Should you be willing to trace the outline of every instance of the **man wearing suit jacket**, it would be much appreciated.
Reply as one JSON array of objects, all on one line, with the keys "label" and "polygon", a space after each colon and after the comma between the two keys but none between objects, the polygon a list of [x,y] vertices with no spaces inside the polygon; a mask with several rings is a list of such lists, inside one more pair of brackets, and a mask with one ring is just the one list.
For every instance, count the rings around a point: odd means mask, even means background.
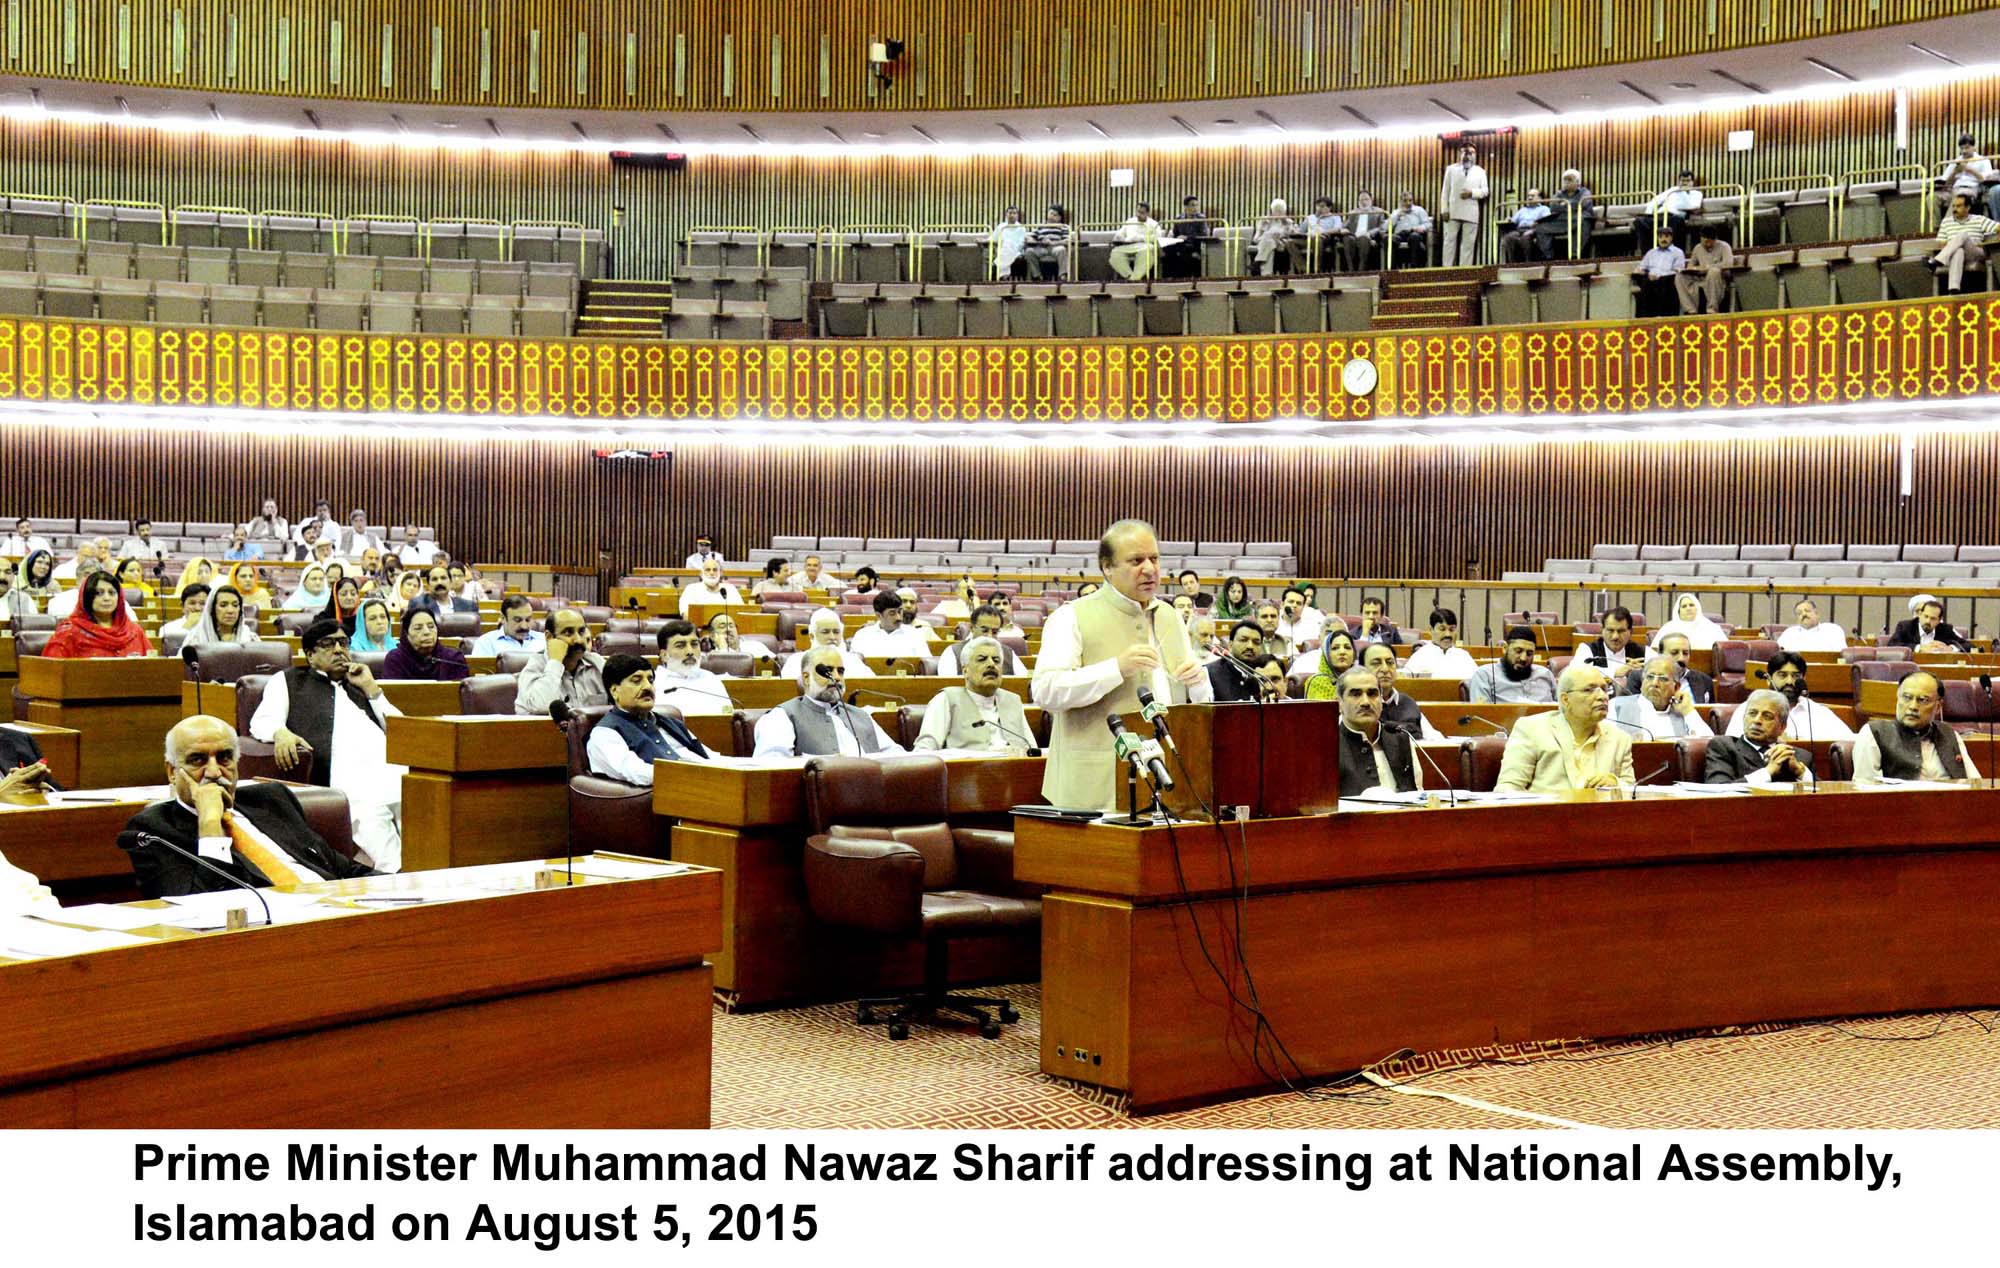
[{"label": "man wearing suit jacket", "polygon": [[[278,783],[237,784],[238,737],[224,721],[199,715],[179,722],[166,736],[166,769],[174,797],[148,806],[128,821],[126,829],[166,840],[204,858],[249,885],[258,887],[373,875],[373,870],[333,849],[311,827],[291,790]],[[150,898],[231,888],[221,877],[174,852],[152,844],[128,845],[140,892]]]},{"label": "man wearing suit jacket", "polygon": [[1631,738],[1607,720],[1612,690],[1610,681],[1596,667],[1572,664],[1566,668],[1558,683],[1558,711],[1527,716],[1515,723],[1506,746],[1496,790],[1553,793],[1589,790],[1615,790],[1622,784],[1635,784]]},{"label": "man wearing suit jacket", "polygon": [[1724,735],[1709,740],[1702,779],[1707,783],[1740,783],[1757,784],[1811,782],[1810,753],[1782,741],[1790,704],[1780,692],[1763,689],[1752,693],[1736,713],[1743,720],[1743,735]]},{"label": "man wearing suit jacket", "polygon": [[1955,650],[1968,653],[1972,648],[1966,637],[1942,620],[1943,604],[1927,595],[1920,596],[1916,607],[1917,615],[1899,622],[1889,639],[1889,645],[1912,648],[1917,651],[1938,651]]},{"label": "man wearing suit jacket", "polygon": [[[1691,654],[1691,643],[1684,634],[1668,634],[1661,640],[1659,652],[1674,659],[1680,667],[1683,682],[1694,704],[1713,704],[1713,680],[1710,675],[1688,667]],[[1626,675],[1623,687],[1624,694],[1637,694],[1641,691],[1644,672],[1643,658]]]},{"label": "man wearing suit jacket", "polygon": [[39,747],[32,735],[10,726],[0,725],[0,776],[8,781],[4,788],[8,791],[23,788],[58,789],[58,785],[49,774]]},{"label": "man wearing suit jacket", "polygon": [[1590,663],[1601,669],[1616,682],[1624,678],[1630,670],[1644,662],[1643,651],[1630,646],[1633,618],[1628,608],[1619,606],[1608,609],[1603,616],[1599,638],[1577,645],[1573,663]]}]

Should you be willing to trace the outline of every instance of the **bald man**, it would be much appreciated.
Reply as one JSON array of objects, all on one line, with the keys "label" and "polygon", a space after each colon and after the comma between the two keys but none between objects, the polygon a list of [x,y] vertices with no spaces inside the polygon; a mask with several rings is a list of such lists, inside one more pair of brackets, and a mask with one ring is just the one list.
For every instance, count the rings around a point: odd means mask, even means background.
[{"label": "bald man", "polygon": [[1496,788],[1503,791],[1555,793],[1589,790],[1611,790],[1635,783],[1631,738],[1607,720],[1613,687],[1605,674],[1594,666],[1570,664],[1558,680],[1558,710],[1524,717],[1515,723],[1507,743]]}]

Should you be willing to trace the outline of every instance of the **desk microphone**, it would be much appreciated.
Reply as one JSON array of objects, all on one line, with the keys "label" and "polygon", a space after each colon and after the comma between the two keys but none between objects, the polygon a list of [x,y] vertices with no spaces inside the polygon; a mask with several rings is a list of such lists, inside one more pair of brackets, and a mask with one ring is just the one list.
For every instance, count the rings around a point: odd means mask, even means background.
[{"label": "desk microphone", "polygon": [[910,703],[905,697],[871,688],[856,688],[848,694],[848,703],[854,706],[863,695],[891,702],[901,706]]},{"label": "desk microphone", "polygon": [[202,690],[203,680],[199,665],[199,650],[197,646],[187,644],[185,640],[180,650],[180,657],[193,672],[193,679],[196,690],[197,715],[205,714],[202,698]]},{"label": "desk microphone", "polygon": [[1132,762],[1144,771],[1158,792],[1171,791],[1175,786],[1160,756],[1157,744],[1142,742],[1128,732],[1121,718],[1113,714],[1105,720],[1114,737],[1119,757]]},{"label": "desk microphone", "polygon": [[[548,710],[549,717],[567,736],[569,725],[575,716],[573,711],[566,701],[559,698],[550,703]],[[572,832],[566,832],[566,861],[565,865],[566,885],[575,885],[575,875],[573,870],[574,850],[574,837]]]},{"label": "desk microphone", "polygon": [[1508,728],[1492,720],[1476,715],[1469,714],[1458,717],[1457,724],[1461,726],[1475,723],[1482,725],[1503,736],[1510,736],[1511,734]]},{"label": "desk microphone", "polygon": [[119,834],[115,841],[119,847],[129,853],[150,845],[157,845],[193,862],[198,866],[220,877],[230,885],[246,890],[254,896],[263,908],[267,927],[274,923],[268,904],[256,887],[207,859],[159,836],[136,830],[131,830]]},{"label": "desk microphone", "polygon": [[1668,771],[1673,765],[1673,761],[1664,762],[1658,767],[1636,781],[1628,800],[1636,800],[1637,791],[1640,786],[1645,784],[1657,776]]},{"label": "desk microphone", "polygon": [[719,692],[701,687],[683,685],[679,686],[657,686],[660,681],[656,676],[656,693],[661,695],[677,692],[685,692],[722,700],[734,706],[735,700],[725,692]]},{"label": "desk microphone", "polygon": [[1447,795],[1450,808],[1456,808],[1456,789],[1454,783],[1445,776],[1441,768],[1423,747],[1420,728],[1414,727],[1407,723],[1384,720],[1379,725],[1384,728],[1398,731],[1410,739],[1412,750],[1438,778]]},{"label": "desk microphone", "polygon": [[574,715],[570,707],[563,699],[556,699],[548,707],[548,717],[559,727],[566,727]]},{"label": "desk microphone", "polygon": [[1650,740],[1658,741],[1660,737],[1654,732],[1643,725],[1607,715],[1606,720],[1617,726],[1627,728],[1645,735]]},{"label": "desk microphone", "polygon": [[1042,751],[1031,736],[1023,734],[993,719],[982,718],[972,723],[972,729],[990,726],[1008,736],[1023,740],[1027,745],[1026,754],[1030,757],[1038,757],[1042,755]]},{"label": "desk microphone", "polygon": [[1992,771],[1995,736],[1995,701],[1991,674],[1982,673],[1978,680],[1986,697],[1987,711],[1987,732],[1989,743],[1987,754],[1989,764],[1990,778],[2000,777],[2000,771]]},{"label": "desk microphone", "polygon": [[1179,760],[1180,755],[1165,721],[1166,707],[1159,703],[1148,688],[1140,687],[1136,694],[1141,707],[1141,716],[1152,724],[1156,739]]}]

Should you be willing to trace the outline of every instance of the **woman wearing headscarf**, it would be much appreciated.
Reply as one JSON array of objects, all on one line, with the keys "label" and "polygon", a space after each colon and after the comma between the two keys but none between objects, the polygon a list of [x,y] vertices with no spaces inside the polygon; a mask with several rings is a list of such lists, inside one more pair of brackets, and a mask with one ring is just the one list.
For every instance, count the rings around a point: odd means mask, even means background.
[{"label": "woman wearing headscarf", "polygon": [[1226,578],[1212,614],[1217,619],[1219,627],[1222,623],[1254,618],[1256,606],[1249,596],[1246,585],[1240,577],[1231,576]]},{"label": "woman wearing headscarf", "polygon": [[136,590],[141,593],[141,603],[151,603],[155,597],[155,589],[145,581],[143,561],[137,557],[129,557],[117,562],[115,576],[121,587],[127,590]]},{"label": "woman wearing headscarf", "polygon": [[213,563],[205,557],[196,557],[187,563],[171,591],[175,595],[179,595],[189,586],[194,584],[213,585],[214,569]]},{"label": "woman wearing headscarf", "polygon": [[59,623],[41,654],[51,658],[110,658],[147,656],[152,651],[144,631],[132,617],[121,588],[112,574],[95,570],[82,581],[77,609]]},{"label": "woman wearing headscarf", "polygon": [[331,597],[320,613],[321,618],[339,622],[345,632],[351,635],[355,632],[357,611],[361,602],[359,585],[353,577],[343,577],[331,590]]},{"label": "woman wearing headscarf", "polygon": [[386,600],[390,613],[400,616],[420,596],[422,576],[415,569],[401,571],[396,585]]},{"label": "woman wearing headscarf", "polygon": [[60,591],[60,585],[54,576],[55,558],[50,550],[38,550],[30,553],[21,561],[17,573],[17,591],[45,601]]},{"label": "woman wearing headscarf", "polygon": [[316,611],[324,608],[330,596],[326,583],[325,569],[316,564],[306,566],[302,571],[299,585],[283,603],[283,611]]},{"label": "woman wearing headscarf", "polygon": [[1337,700],[1339,677],[1355,666],[1355,644],[1351,632],[1343,625],[1335,623],[1323,640],[1318,668],[1306,681],[1306,699]]},{"label": "woman wearing headscarf", "polygon": [[471,675],[470,665],[461,651],[443,645],[439,638],[436,616],[429,607],[414,607],[406,610],[401,621],[401,643],[388,653],[383,665],[384,677],[390,679],[421,679],[435,681],[463,680]]},{"label": "woman wearing headscarf", "polygon": [[1657,651],[1665,637],[1680,633],[1688,638],[1690,648],[1696,650],[1711,650],[1719,642],[1729,638],[1730,632],[1706,617],[1701,604],[1694,594],[1684,593],[1675,597],[1674,618],[1661,625],[1654,635],[1651,646]]},{"label": "woman wearing headscarf", "polygon": [[184,640],[183,647],[198,647],[221,644],[242,644],[257,641],[255,617],[245,620],[246,607],[239,591],[226,583],[213,591],[201,615]]},{"label": "woman wearing headscarf", "polygon": [[[349,643],[350,651],[384,653],[397,649],[397,638],[390,632],[391,620],[385,601],[379,598],[370,598],[361,601],[359,613],[353,617],[354,628]],[[354,583],[350,581],[343,584],[350,586]]]},{"label": "woman wearing headscarf", "polygon": [[234,565],[230,571],[228,584],[236,589],[242,596],[246,609],[269,611],[278,609],[274,594],[264,585],[259,571],[254,563],[242,562]]}]

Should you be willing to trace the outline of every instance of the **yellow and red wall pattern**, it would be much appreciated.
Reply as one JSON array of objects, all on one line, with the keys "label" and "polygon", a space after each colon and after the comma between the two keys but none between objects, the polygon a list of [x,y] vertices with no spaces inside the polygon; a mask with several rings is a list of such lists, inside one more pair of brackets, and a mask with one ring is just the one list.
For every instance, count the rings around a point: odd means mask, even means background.
[{"label": "yellow and red wall pattern", "polygon": [[[102,406],[183,406],[299,413],[447,415],[647,422],[758,420],[1040,422],[1413,418],[1605,414],[1957,398],[2000,393],[2000,299],[1981,297],[1646,322],[1478,328],[1372,335],[1111,340],[666,342],[261,330],[0,317],[0,399]],[[1380,382],[1371,396],[1350,396],[1341,385],[1342,368],[1354,357],[1374,362]]]}]

